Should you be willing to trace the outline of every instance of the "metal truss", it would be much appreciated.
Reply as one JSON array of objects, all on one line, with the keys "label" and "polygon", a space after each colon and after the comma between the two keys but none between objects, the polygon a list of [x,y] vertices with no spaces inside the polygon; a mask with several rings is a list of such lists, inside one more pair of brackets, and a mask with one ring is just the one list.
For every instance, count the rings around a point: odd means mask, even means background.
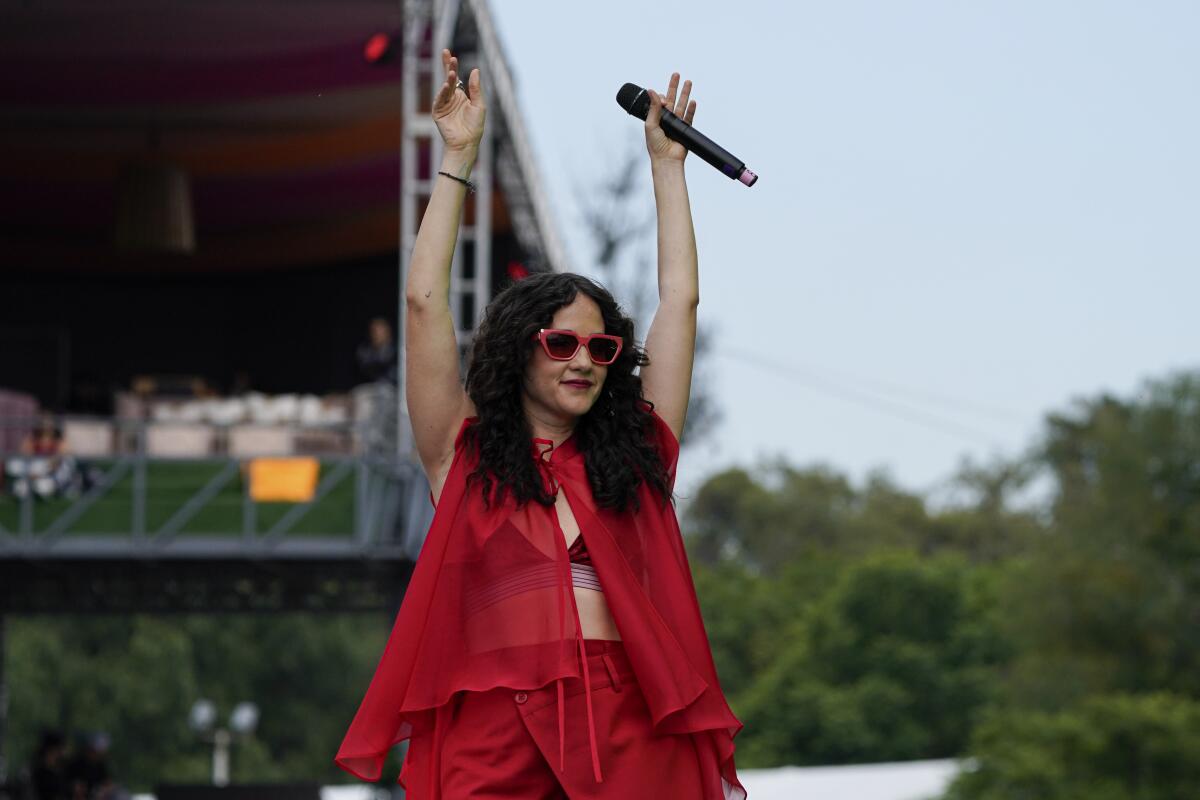
[{"label": "metal truss", "polygon": [[[460,356],[460,369],[486,305],[498,287],[491,285],[493,191],[500,189],[516,237],[533,270],[565,271],[568,267],[541,184],[516,97],[515,89],[487,0],[406,0],[402,85],[400,286],[406,286],[411,254],[422,214],[430,196],[442,154],[441,138],[430,115],[432,99],[443,78],[440,51],[447,46],[458,56],[461,71],[466,75],[479,66],[488,90],[488,121],[472,176],[478,192],[469,196],[451,266],[449,299]],[[401,387],[398,400],[402,434],[400,443],[401,457],[413,457],[403,387],[405,371],[403,346],[398,353]],[[406,306],[401,293],[398,314],[401,332],[405,330]]]},{"label": "metal truss", "polygon": [[[99,558],[157,559],[282,557],[292,559],[341,557],[410,558],[413,544],[398,525],[401,500],[423,479],[417,466],[367,456],[322,456],[323,474],[310,500],[293,504],[267,527],[258,520],[258,505],[250,495],[249,481],[242,481],[239,523],[208,531],[194,522],[198,514],[216,504],[219,495],[238,483],[246,458],[153,458],[136,452],[105,462],[90,462],[88,468],[99,478],[87,491],[67,501],[55,499],[50,506],[31,492],[20,498],[0,497],[0,519],[10,519],[9,528],[0,523],[0,560]],[[147,507],[153,500],[161,505],[162,490],[150,477],[156,467],[179,464],[213,468],[214,473],[199,484],[154,527],[147,525]],[[339,528],[317,535],[298,531],[306,516],[337,490],[352,485],[352,513]],[[88,528],[87,513],[104,502],[129,504],[128,522],[119,533]],[[10,525],[15,506],[16,526]]]}]

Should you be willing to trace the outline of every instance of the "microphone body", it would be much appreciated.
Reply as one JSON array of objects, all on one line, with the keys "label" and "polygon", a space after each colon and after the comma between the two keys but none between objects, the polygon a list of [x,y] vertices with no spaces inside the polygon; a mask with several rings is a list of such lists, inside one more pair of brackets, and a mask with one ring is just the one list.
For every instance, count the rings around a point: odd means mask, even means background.
[{"label": "microphone body", "polygon": [[[662,108],[660,123],[665,135],[684,145],[688,151],[694,153],[732,179],[738,180],[748,186],[753,186],[759,176],[747,169],[744,163],[668,110]],[[631,115],[643,120],[647,117],[651,100],[647,90],[627,82],[618,93],[617,102]]]}]

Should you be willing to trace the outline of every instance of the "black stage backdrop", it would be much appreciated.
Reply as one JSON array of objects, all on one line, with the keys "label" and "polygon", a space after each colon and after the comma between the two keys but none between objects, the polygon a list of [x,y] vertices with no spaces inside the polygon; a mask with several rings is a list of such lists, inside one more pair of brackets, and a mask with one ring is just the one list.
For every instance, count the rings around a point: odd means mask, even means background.
[{"label": "black stage backdrop", "polygon": [[382,316],[397,325],[398,267],[394,253],[376,258],[317,268],[179,275],[0,271],[0,387],[33,393],[44,407],[62,412],[112,414],[112,392],[128,388],[134,374],[200,375],[222,395],[240,387],[267,393],[344,391],[362,382],[353,357],[371,317]]}]

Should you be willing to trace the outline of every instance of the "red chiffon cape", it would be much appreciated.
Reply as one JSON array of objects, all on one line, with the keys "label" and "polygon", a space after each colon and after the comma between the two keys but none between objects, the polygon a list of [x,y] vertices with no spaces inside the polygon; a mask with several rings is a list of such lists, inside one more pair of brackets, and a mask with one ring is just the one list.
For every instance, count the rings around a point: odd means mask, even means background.
[{"label": "red chiffon cape", "polygon": [[[580,674],[578,647],[580,636],[566,544],[555,509],[533,501],[518,507],[510,493],[487,509],[477,484],[469,492],[466,480],[478,461],[465,445],[466,431],[478,418],[465,418],[456,437],[454,457],[432,522],[382,657],[334,761],[338,766],[364,780],[378,781],[388,749],[411,736],[431,735],[436,759],[442,715],[455,692],[496,688],[534,689]],[[585,470],[585,459],[573,435],[556,447],[543,438],[532,441],[531,454],[549,491],[561,484],[593,563],[658,734],[692,735],[699,756],[705,785],[704,800],[741,800],[746,794],[735,773],[733,738],[743,726],[730,709],[720,688],[673,505],[643,482],[639,487],[640,511],[619,513],[596,506]],[[652,418],[654,438],[673,487],[680,445],[669,427],[646,403],[639,406]]]}]

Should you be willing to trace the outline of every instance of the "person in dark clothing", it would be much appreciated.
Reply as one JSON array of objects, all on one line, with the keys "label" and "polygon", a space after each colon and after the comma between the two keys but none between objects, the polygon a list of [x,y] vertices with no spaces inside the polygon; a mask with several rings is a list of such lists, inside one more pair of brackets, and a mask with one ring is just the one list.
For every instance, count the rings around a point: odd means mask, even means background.
[{"label": "person in dark clothing", "polygon": [[115,788],[113,784],[108,763],[109,739],[104,733],[98,733],[81,738],[79,752],[69,761],[65,768],[66,778],[70,785],[72,793],[67,796],[75,800],[109,800],[114,797]]},{"label": "person in dark clothing", "polygon": [[367,381],[355,389],[355,413],[363,450],[375,453],[393,453],[397,446],[397,393],[398,385],[397,352],[389,322],[384,317],[376,317],[370,321],[368,328],[368,340],[359,345],[356,355],[359,370]]},{"label": "person in dark clothing", "polygon": [[390,323],[381,316],[371,320],[368,327],[368,340],[359,345],[356,355],[359,369],[368,380],[375,382],[384,381],[395,385],[397,381],[397,354]]},{"label": "person in dark clothing", "polygon": [[34,754],[30,771],[30,780],[33,800],[69,800],[68,784],[64,772],[65,738],[61,732],[54,730],[47,730],[42,733],[37,749]]}]

